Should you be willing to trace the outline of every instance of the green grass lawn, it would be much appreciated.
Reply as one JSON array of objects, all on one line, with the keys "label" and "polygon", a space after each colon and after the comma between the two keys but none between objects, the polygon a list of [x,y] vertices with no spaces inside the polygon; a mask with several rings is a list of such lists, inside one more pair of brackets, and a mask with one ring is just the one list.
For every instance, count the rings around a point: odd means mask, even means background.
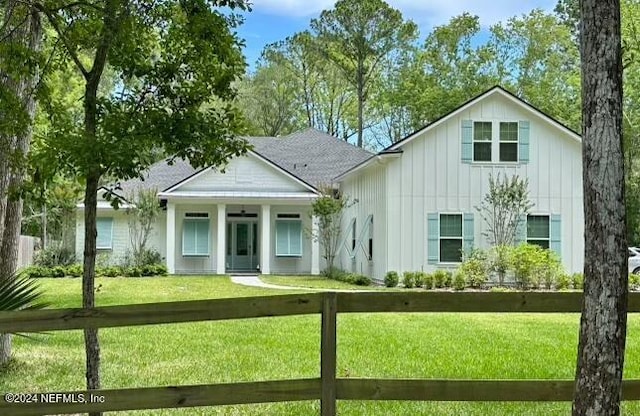
[{"label": "green grass lawn", "polygon": [[[338,316],[338,373],[340,377],[519,379],[571,379],[574,374],[579,316],[575,314],[431,314],[352,314]],[[214,322],[161,325],[100,330],[103,388],[118,388],[319,377],[320,319],[318,315]],[[58,391],[84,388],[84,355],[81,331],[62,331],[30,338],[16,337],[14,343],[15,362],[0,372],[0,392]],[[173,277],[175,278],[98,278],[97,304],[101,305],[291,293],[233,285],[226,277]],[[339,415],[567,415],[570,410],[570,403],[504,403],[339,402]],[[318,415],[319,402],[286,403],[138,412],[115,412],[109,414],[154,415]],[[80,305],[80,279],[41,279],[48,298],[57,307],[76,307]],[[640,378],[640,318],[630,316],[625,378]],[[640,405],[625,404],[625,414],[640,414]]]},{"label": "green grass lawn", "polygon": [[337,289],[372,290],[379,288],[375,286],[363,287],[335,280],[332,280],[322,276],[268,276],[264,275],[259,278],[266,283],[285,286],[306,288]]}]

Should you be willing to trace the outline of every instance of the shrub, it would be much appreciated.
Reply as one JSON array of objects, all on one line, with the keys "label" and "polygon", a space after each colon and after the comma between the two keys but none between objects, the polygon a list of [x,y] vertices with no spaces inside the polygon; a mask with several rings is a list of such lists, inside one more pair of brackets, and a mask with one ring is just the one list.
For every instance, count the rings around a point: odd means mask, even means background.
[{"label": "shrub", "polygon": [[584,286],[584,277],[583,273],[574,273],[571,277],[572,283],[572,287],[577,290],[583,290]]},{"label": "shrub", "polygon": [[398,285],[399,281],[399,276],[397,272],[393,271],[388,271],[390,272],[387,272],[384,278],[384,283],[386,287],[395,287]]},{"label": "shrub", "polygon": [[372,282],[370,278],[364,275],[359,274],[355,273],[345,273],[341,276],[340,281],[347,283],[352,284],[360,286],[369,286]]},{"label": "shrub", "polygon": [[75,263],[77,264],[73,264],[66,267],[66,274],[67,276],[76,277],[81,277],[83,273],[83,266],[80,264]]},{"label": "shrub", "polygon": [[353,275],[352,276],[352,283],[359,286],[370,286],[372,283],[371,279],[367,276],[359,274],[355,274]]},{"label": "shrub", "polygon": [[[488,262],[486,253],[483,251],[478,249],[474,249],[463,262],[458,269],[457,274],[461,274],[463,279],[473,288],[479,288],[487,282]],[[454,288],[455,286],[455,276],[454,278]]]},{"label": "shrub", "polygon": [[403,275],[403,283],[405,288],[413,288],[415,285],[415,276],[414,272],[404,272]]},{"label": "shrub", "polygon": [[121,276],[123,275],[123,271],[121,267],[117,266],[107,266],[103,267],[96,267],[96,276],[101,277],[116,277]]},{"label": "shrub", "polygon": [[20,272],[23,275],[30,278],[34,278],[51,277],[51,269],[47,267],[37,266],[30,266],[22,269]]},{"label": "shrub", "polygon": [[419,271],[414,273],[414,279],[415,287],[420,288],[424,286],[425,284],[426,273],[422,271]]},{"label": "shrub", "polygon": [[162,262],[162,257],[160,253],[154,249],[143,249],[138,255],[137,261],[137,265],[142,266],[149,266],[158,264]]},{"label": "shrub", "polygon": [[453,288],[458,291],[464,290],[466,286],[466,282],[464,274],[460,272],[456,272],[453,277]]},{"label": "shrub", "polygon": [[155,264],[155,275],[160,276],[167,276],[168,274],[168,269],[166,265],[161,263],[157,263],[159,264]]},{"label": "shrub", "polygon": [[452,287],[453,277],[452,271],[446,270],[444,272],[444,278],[443,283],[445,288],[449,288]]},{"label": "shrub", "polygon": [[632,290],[636,290],[640,289],[640,274],[630,274],[629,277],[629,289]]},{"label": "shrub", "polygon": [[558,290],[565,290],[569,289],[572,280],[571,277],[564,273],[560,273],[562,274],[559,274],[555,282],[555,288]]},{"label": "shrub", "polygon": [[136,266],[126,268],[123,272],[124,276],[129,277],[140,277],[142,276],[142,272],[141,268]]},{"label": "shrub", "polygon": [[433,274],[425,273],[423,275],[423,284],[424,288],[428,290],[433,288],[434,283],[434,279]]},{"label": "shrub", "polygon": [[549,250],[542,249],[540,246],[524,243],[514,248],[510,257],[511,265],[515,275],[516,283],[523,289],[530,289],[532,286],[537,287],[542,284],[551,288],[554,282],[561,270],[560,262],[556,254]]},{"label": "shrub", "polygon": [[503,286],[505,276],[511,265],[511,258],[514,248],[509,245],[498,245],[493,247],[492,247],[487,256],[488,269],[497,273],[499,280],[499,284]]},{"label": "shrub", "polygon": [[322,275],[328,278],[333,280],[344,281],[345,278],[348,273],[345,271],[336,267],[331,267],[324,270],[323,269]]},{"label": "shrub", "polygon": [[54,246],[40,251],[35,255],[34,261],[34,265],[39,266],[52,268],[58,266],[67,266],[73,264],[75,261],[75,254],[73,250],[58,246]]},{"label": "shrub", "polygon": [[439,269],[440,270],[436,270],[433,274],[433,279],[434,287],[437,288],[441,288],[445,287],[445,281],[447,278],[447,271]]},{"label": "shrub", "polygon": [[62,266],[56,266],[54,267],[49,269],[50,271],[50,276],[56,278],[58,278],[65,277],[66,273],[66,268]]}]

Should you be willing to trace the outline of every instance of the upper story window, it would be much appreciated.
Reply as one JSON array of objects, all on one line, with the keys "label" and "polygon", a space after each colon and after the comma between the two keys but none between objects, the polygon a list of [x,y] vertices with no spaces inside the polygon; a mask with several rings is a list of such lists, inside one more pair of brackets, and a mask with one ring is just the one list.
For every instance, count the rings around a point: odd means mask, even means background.
[{"label": "upper story window", "polygon": [[529,163],[530,122],[525,120],[517,121],[503,121],[499,120],[489,121],[461,120],[461,159],[463,163],[513,163],[524,164]]},{"label": "upper story window", "polygon": [[473,160],[477,162],[492,162],[492,122],[474,122],[473,137]]},{"label": "upper story window", "polygon": [[499,139],[499,162],[518,162],[518,122],[500,122]]}]

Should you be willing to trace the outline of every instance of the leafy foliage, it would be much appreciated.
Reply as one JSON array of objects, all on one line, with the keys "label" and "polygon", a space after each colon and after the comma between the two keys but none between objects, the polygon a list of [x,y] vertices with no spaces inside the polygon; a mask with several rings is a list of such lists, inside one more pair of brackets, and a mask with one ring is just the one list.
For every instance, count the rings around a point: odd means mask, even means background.
[{"label": "leafy foliage", "polygon": [[326,261],[327,269],[325,273],[329,278],[335,267],[334,264],[341,240],[341,222],[344,209],[349,205],[348,200],[339,195],[334,196],[332,189],[328,188],[323,190],[323,194],[312,202],[311,207],[311,216],[316,218],[318,225],[316,232],[312,229],[308,231],[312,239],[319,242],[323,251],[323,257]]},{"label": "leafy foliage", "polygon": [[388,287],[392,288],[397,286],[399,282],[399,276],[397,272],[393,271],[388,271],[390,272],[387,272],[384,279],[384,283],[386,287]]},{"label": "leafy foliage", "polygon": [[488,276],[488,261],[486,253],[483,250],[475,249],[466,255],[462,263],[459,267],[454,278],[454,288],[456,284],[456,279],[461,280],[466,284],[474,288],[480,288],[486,283]]},{"label": "leafy foliage", "polygon": [[14,274],[0,279],[0,311],[13,311],[35,309],[41,309],[47,307],[48,303],[41,301],[42,293],[34,281],[28,277],[20,274]]},{"label": "leafy foliage", "polygon": [[346,79],[355,90],[357,96],[358,112],[357,120],[358,146],[363,147],[364,113],[365,104],[369,95],[369,89],[379,73],[379,69],[391,53],[409,43],[416,37],[418,27],[413,23],[404,21],[400,12],[394,9],[382,0],[338,0],[333,9],[323,11],[318,19],[312,20],[311,27],[320,40],[321,52],[342,71]]},{"label": "leafy foliage", "polygon": [[483,198],[480,206],[475,208],[487,225],[487,231],[483,232],[490,244],[495,246],[512,245],[515,239],[518,222],[527,215],[533,204],[529,199],[528,179],[520,179],[518,175],[514,175],[510,178],[498,174],[497,177],[489,176],[489,190]]},{"label": "leafy foliage", "polygon": [[136,266],[141,266],[147,263],[146,259],[147,249],[147,243],[154,225],[161,211],[156,189],[149,189],[147,190],[140,190],[134,195],[132,195],[128,198],[130,205],[126,212],[128,216],[128,224],[132,255]]}]

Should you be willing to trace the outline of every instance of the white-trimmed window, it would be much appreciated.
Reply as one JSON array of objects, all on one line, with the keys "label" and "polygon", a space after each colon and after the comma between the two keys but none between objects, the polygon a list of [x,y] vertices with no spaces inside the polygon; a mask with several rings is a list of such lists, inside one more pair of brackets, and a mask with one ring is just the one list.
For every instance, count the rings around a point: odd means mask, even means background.
[{"label": "white-trimmed window", "polygon": [[183,221],[182,240],[182,252],[183,256],[187,256],[200,257],[209,256],[210,252],[209,246],[210,242],[210,222],[208,213],[199,213],[186,213]]},{"label": "white-trimmed window", "polygon": [[100,217],[96,219],[97,236],[96,243],[96,248],[99,250],[111,250],[113,247],[113,218],[107,217]]},{"label": "white-trimmed window", "polygon": [[462,214],[440,214],[439,219],[439,262],[444,263],[460,263],[462,260],[463,236],[463,218]]},{"label": "white-trimmed window", "polygon": [[473,161],[478,162],[492,162],[492,122],[475,121],[473,125]]},{"label": "white-trimmed window", "polygon": [[499,133],[499,162],[518,162],[518,130],[519,132],[518,122],[500,122]]},{"label": "white-trimmed window", "polygon": [[278,214],[276,221],[276,257],[302,257],[302,222],[300,219],[300,214]]},{"label": "white-trimmed window", "polygon": [[534,244],[546,249],[550,248],[550,219],[549,215],[527,215],[527,243]]}]

